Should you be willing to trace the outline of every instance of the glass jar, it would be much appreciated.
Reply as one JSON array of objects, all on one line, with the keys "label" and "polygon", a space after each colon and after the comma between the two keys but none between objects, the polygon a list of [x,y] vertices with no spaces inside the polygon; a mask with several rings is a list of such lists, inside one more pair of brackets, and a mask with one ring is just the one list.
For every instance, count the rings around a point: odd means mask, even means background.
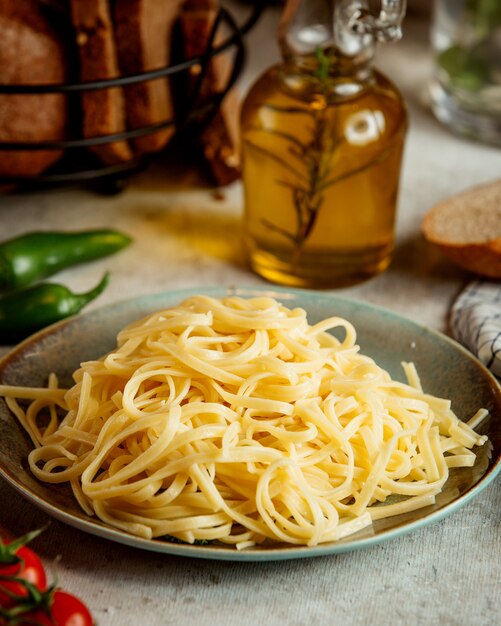
[{"label": "glass jar", "polygon": [[[359,0],[289,0],[279,32],[284,62],[269,69],[252,87],[244,103],[241,122],[242,134],[244,200],[244,238],[251,266],[257,273],[274,282],[301,287],[332,287],[348,285],[368,278],[384,270],[389,264],[393,248],[396,206],[407,117],[402,97],[390,80],[372,67],[375,42],[398,39],[404,9],[402,1],[374,2]],[[383,4],[380,14],[371,12],[372,4]]]},{"label": "glass jar", "polygon": [[453,130],[471,138],[501,145],[501,0],[435,0],[431,36],[435,59],[431,93],[433,110],[437,118]]}]

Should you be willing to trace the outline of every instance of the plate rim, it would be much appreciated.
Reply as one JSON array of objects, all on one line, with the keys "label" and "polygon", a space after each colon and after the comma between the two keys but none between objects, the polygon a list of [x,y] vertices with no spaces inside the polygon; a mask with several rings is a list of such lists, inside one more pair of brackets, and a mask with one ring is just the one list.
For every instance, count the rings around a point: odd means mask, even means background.
[{"label": "plate rim", "polygon": [[[19,494],[34,505],[60,521],[85,532],[130,547],[168,555],[216,560],[247,561],[261,562],[327,556],[366,549],[411,533],[441,520],[465,505],[490,485],[501,471],[501,450],[497,457],[492,459],[489,466],[478,482],[471,486],[459,496],[426,516],[380,532],[375,535],[341,543],[331,542],[314,546],[296,545],[250,549],[239,551],[232,547],[216,547],[175,543],[138,537],[107,525],[93,517],[79,517],[46,500],[34,492],[0,462],[0,476]],[[0,360],[0,375],[8,364],[25,350],[68,325],[77,324],[83,319],[87,319],[143,303],[152,303],[163,298],[186,298],[194,295],[237,296],[249,297],[267,295],[271,297],[288,295],[297,298],[309,298],[342,302],[347,306],[358,306],[371,313],[387,316],[417,331],[430,335],[435,341],[446,342],[476,366],[491,386],[493,394],[501,407],[501,385],[480,360],[463,346],[447,335],[382,306],[332,293],[270,285],[228,286],[192,287],[161,291],[118,300],[57,322],[31,335],[13,347]]]}]

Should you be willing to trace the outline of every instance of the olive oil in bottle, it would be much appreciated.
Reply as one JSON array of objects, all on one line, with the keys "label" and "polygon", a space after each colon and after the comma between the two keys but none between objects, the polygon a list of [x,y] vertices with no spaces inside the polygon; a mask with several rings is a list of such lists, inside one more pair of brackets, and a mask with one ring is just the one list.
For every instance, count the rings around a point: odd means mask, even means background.
[{"label": "olive oil in bottle", "polygon": [[[406,128],[406,111],[402,98],[394,85],[371,66],[375,38],[382,39],[385,31],[396,37],[403,10],[385,15],[386,23],[368,13],[358,16],[351,5],[360,6],[363,2],[324,0],[289,0],[280,32],[284,61],[266,72],[253,86],[245,101],[242,114],[243,172],[245,209],[244,222],[245,242],[251,266],[257,273],[274,282],[304,287],[332,287],[352,284],[383,271],[389,264],[393,248],[395,216],[402,154]],[[354,26],[354,19],[363,20],[359,29]]]}]

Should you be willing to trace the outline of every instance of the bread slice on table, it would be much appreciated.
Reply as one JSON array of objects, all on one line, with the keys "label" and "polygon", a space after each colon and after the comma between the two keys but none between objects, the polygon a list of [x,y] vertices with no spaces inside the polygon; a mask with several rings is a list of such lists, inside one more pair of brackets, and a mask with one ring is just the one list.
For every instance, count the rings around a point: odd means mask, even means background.
[{"label": "bread slice on table", "polygon": [[[117,0],[114,4],[114,17],[120,70],[123,75],[130,75],[161,68],[169,64],[173,31],[183,0]],[[144,81],[124,88],[126,100],[126,113],[129,128],[135,129],[174,118],[174,110],[168,77],[150,81]],[[133,140],[134,148],[139,152],[154,152],[162,149],[174,132],[174,126]]]},{"label": "bread slice on table", "polygon": [[501,179],[475,187],[439,203],[428,212],[423,221],[423,232],[427,240],[435,244],[453,261],[462,267],[474,273],[490,278],[501,279]]},{"label": "bread slice on table", "polygon": [[[118,64],[115,34],[108,0],[70,0],[72,21],[75,29],[80,61],[80,80],[86,81],[115,78],[120,74]],[[109,88],[82,92],[83,134],[86,138],[123,132],[126,128],[125,100],[122,87]],[[132,158],[132,152],[129,145],[125,140],[97,145],[92,149],[105,164],[115,164]]]},{"label": "bread slice on table", "polygon": [[[63,36],[50,24],[49,17],[36,0],[0,0],[0,84],[24,84],[63,83],[66,79],[65,48]],[[0,94],[0,140],[34,142],[64,139],[67,121],[67,106],[65,96],[60,94]],[[36,151],[0,151],[0,176],[33,176],[38,175],[61,156],[61,150]]]},{"label": "bread slice on table", "polygon": [[[225,97],[220,108],[202,132],[200,137],[205,157],[216,181],[220,185],[227,185],[240,177],[239,162],[238,130],[239,103],[235,91],[231,90]],[[185,59],[202,55],[206,50],[217,13],[219,3],[215,0],[187,0],[184,5],[180,17]],[[224,55],[219,55],[211,60],[208,66],[206,76],[201,86],[198,102],[198,106],[202,106],[210,102],[216,93],[223,88],[228,76],[228,69]],[[191,70],[190,84],[193,88],[201,68],[194,66]]]}]

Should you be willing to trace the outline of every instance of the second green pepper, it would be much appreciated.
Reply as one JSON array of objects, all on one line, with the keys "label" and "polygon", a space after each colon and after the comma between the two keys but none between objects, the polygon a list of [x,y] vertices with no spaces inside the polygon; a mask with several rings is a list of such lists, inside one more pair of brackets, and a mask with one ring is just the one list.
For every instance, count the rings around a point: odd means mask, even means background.
[{"label": "second green pepper", "polygon": [[109,282],[109,274],[105,274],[97,286],[87,292],[80,294],[75,294],[63,285],[55,283],[42,283],[16,291],[10,292],[0,296],[0,343],[13,344],[44,327],[77,313],[86,305],[102,293]]}]

